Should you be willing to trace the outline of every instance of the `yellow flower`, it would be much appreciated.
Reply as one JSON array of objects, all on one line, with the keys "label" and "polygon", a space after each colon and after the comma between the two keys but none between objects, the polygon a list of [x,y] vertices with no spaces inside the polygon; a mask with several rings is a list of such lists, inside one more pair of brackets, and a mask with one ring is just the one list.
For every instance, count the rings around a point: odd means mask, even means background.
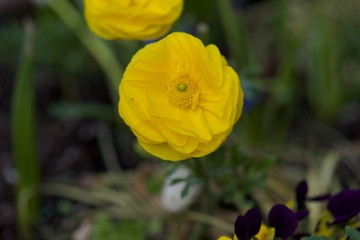
[{"label": "yellow flower", "polygon": [[260,228],[260,229],[259,233],[255,236],[257,238],[255,239],[262,240],[270,240],[274,239],[275,234],[275,230],[274,228],[270,228],[265,225],[262,224]]},{"label": "yellow flower", "polygon": [[148,40],[159,38],[169,31],[174,22],[177,20],[181,13],[183,8],[183,0],[84,0],[84,5],[85,17],[89,27],[96,35],[105,39],[119,39]]},{"label": "yellow flower", "polygon": [[236,236],[235,238],[235,235],[233,239],[229,237],[225,236],[222,236],[217,239],[218,240],[237,240]]},{"label": "yellow flower", "polygon": [[321,214],[321,215],[315,231],[315,235],[318,236],[330,237],[334,234],[336,225],[329,225],[328,223],[333,221],[334,219],[330,212],[328,211],[326,211]]},{"label": "yellow flower", "polygon": [[200,40],[186,33],[173,33],[157,42],[149,44],[135,54],[125,71],[119,89],[120,94],[119,109],[120,115],[135,134],[141,146],[150,153],[164,160],[181,160],[193,157],[201,157],[214,151],[223,143],[241,114],[243,102],[243,93],[238,75],[226,62],[215,45],[204,46]]},{"label": "yellow flower", "polygon": [[[263,240],[273,240],[275,235],[275,230],[274,228],[270,228],[265,225],[262,224],[260,228],[259,233],[256,235],[254,239]],[[232,238],[226,236],[222,236],[217,239],[218,240],[238,240],[238,239],[235,234]]]}]

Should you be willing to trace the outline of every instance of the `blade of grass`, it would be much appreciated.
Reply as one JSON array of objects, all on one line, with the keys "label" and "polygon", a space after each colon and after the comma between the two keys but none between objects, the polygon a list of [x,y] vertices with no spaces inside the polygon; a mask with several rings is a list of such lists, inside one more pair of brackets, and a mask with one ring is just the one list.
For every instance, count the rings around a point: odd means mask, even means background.
[{"label": "blade of grass", "polygon": [[11,133],[12,137],[12,148],[15,162],[15,166],[19,177],[17,184],[17,205],[18,225],[22,239],[27,239],[31,238],[31,229],[34,225],[37,219],[39,208],[39,197],[38,193],[39,171],[37,152],[35,128],[34,83],[31,78],[34,59],[34,53],[32,48],[33,44],[34,27],[31,19],[25,19],[25,40],[22,55],[20,59],[17,75],[15,80],[12,98],[12,129]]},{"label": "blade of grass", "polygon": [[108,88],[113,100],[114,106],[117,106],[118,98],[117,89],[124,69],[116,57],[106,43],[95,37],[88,29],[83,19],[82,15],[66,0],[49,0],[48,5],[70,29],[72,29],[81,42],[98,63],[101,67],[106,75],[108,80]]},{"label": "blade of grass", "polygon": [[236,15],[232,8],[230,0],[217,0],[217,4],[219,9],[220,18],[225,31],[227,44],[232,58],[234,62],[234,66],[236,70],[242,69],[246,69],[248,66],[248,59],[247,44],[245,38],[245,32],[243,24],[240,20]]},{"label": "blade of grass", "polygon": [[328,123],[334,123],[337,119],[343,100],[343,88],[340,74],[342,59],[342,40],[338,37],[341,35],[341,31],[331,17],[325,14],[321,15],[322,9],[326,9],[326,3],[321,1],[320,0],[318,10],[318,17],[314,19],[313,25],[314,27],[314,37],[308,45],[309,50],[308,65],[309,72],[308,91],[308,99],[319,119]]},{"label": "blade of grass", "polygon": [[105,121],[111,123],[118,123],[118,117],[114,112],[112,107],[108,105],[100,103],[92,102],[88,102],[86,103],[57,103],[50,105],[49,110],[49,115],[59,118],[72,118],[87,119],[85,118],[92,119],[97,119]]}]

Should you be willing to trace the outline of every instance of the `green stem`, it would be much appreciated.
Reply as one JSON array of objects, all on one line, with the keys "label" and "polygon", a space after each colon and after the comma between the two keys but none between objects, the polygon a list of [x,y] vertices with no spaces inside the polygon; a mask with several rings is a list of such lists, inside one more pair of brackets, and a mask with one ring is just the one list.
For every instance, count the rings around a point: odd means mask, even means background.
[{"label": "green stem", "polygon": [[21,239],[32,239],[32,227],[34,227],[38,216],[39,208],[39,196],[38,192],[39,176],[39,170],[37,154],[35,112],[35,99],[34,95],[35,89],[35,85],[32,77],[31,79],[34,60],[33,43],[34,27],[31,19],[25,19],[25,37],[23,55],[20,60],[19,66],[14,85],[14,91],[12,97],[12,109],[11,113],[12,121],[12,129],[11,133],[12,141],[12,149],[14,154],[15,166],[19,177],[16,188],[16,198],[18,219],[17,221],[20,232]]},{"label": "green stem", "polygon": [[[201,213],[195,214],[196,213],[191,213],[187,215],[187,217],[193,220],[197,220],[199,222],[194,227],[191,234],[190,240],[204,239],[204,236],[206,228],[206,224],[209,224],[214,225],[217,227],[223,227],[227,228],[228,231],[230,229],[225,226],[227,225],[220,221],[222,220],[220,220],[209,216],[213,213],[217,203],[218,202],[216,196],[214,196],[210,194],[211,195],[204,198],[204,202],[202,205]],[[209,189],[205,185],[204,192],[209,193]]]},{"label": "green stem", "polygon": [[245,39],[245,31],[243,23],[238,19],[236,15],[231,6],[230,0],[216,0],[219,8],[220,18],[222,22],[226,36],[227,44],[229,48],[229,51],[234,62],[234,66],[236,70],[247,68],[249,59],[248,58],[247,45]]},{"label": "green stem", "polygon": [[87,27],[84,22],[83,18],[71,4],[66,0],[49,0],[48,4],[65,24],[71,29],[79,39],[84,46],[94,58],[102,68],[108,79],[108,84],[109,92],[111,95],[115,106],[117,106],[118,98],[117,89],[124,69],[110,49],[104,42],[97,38],[88,31]]},{"label": "green stem", "polygon": [[[207,168],[203,161],[209,160],[205,157],[198,159],[190,159],[188,165],[193,171],[196,176],[204,181],[204,186],[203,191],[209,196],[206,196],[201,204],[201,212],[205,214],[212,214],[218,202],[218,198],[211,193],[210,184],[211,179],[207,171]],[[213,222],[220,223],[215,218],[207,218],[206,215],[196,214],[192,214],[188,213],[185,217],[200,220],[198,224],[193,227],[191,235],[190,240],[202,239],[205,232],[206,227],[205,223],[215,223]],[[221,222],[219,226],[224,226]]]}]

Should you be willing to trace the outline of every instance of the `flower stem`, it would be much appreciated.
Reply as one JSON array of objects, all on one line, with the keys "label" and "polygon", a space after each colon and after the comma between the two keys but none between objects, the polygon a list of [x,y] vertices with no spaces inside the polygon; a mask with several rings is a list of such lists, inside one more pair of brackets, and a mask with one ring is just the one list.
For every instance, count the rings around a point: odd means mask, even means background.
[{"label": "flower stem", "polygon": [[187,219],[196,221],[199,223],[193,226],[191,235],[189,239],[192,240],[202,239],[206,229],[206,223],[217,227],[229,229],[226,223],[218,219],[211,216],[215,209],[218,202],[218,197],[211,193],[210,184],[211,178],[209,175],[208,169],[203,162],[209,159],[205,157],[197,159],[190,159],[189,166],[193,171],[197,178],[201,179],[204,185],[203,192],[207,195],[202,199],[201,206],[201,213],[187,213],[185,216]]},{"label": "flower stem", "polygon": [[14,88],[12,93],[11,108],[12,127],[11,131],[13,156],[17,175],[16,192],[17,221],[20,239],[33,239],[33,228],[36,224],[38,218],[40,201],[38,189],[39,183],[39,162],[37,150],[36,120],[35,101],[35,83],[33,77],[33,68],[35,55],[33,50],[35,29],[34,22],[29,18],[24,18],[24,45],[20,59],[19,64],[14,82]]},{"label": "flower stem", "polygon": [[83,45],[95,59],[103,70],[107,77],[108,81],[108,88],[113,100],[114,105],[117,106],[118,98],[117,89],[124,69],[110,49],[104,42],[94,36],[88,31],[86,26],[82,17],[75,9],[67,0],[49,0],[48,4],[65,24],[71,29],[73,30],[75,34]]}]

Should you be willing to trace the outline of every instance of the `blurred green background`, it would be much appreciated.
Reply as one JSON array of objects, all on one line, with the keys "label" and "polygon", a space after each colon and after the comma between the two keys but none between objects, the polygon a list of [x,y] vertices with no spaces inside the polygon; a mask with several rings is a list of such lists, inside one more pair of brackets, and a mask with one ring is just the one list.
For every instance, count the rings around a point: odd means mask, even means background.
[{"label": "blurred green background", "polygon": [[[147,197],[152,198],[161,188],[164,172],[157,169],[167,168],[166,164],[150,157],[136,149],[134,136],[117,115],[117,87],[124,69],[134,53],[146,43],[133,41],[103,41],[94,36],[87,28],[82,16],[83,1],[54,0],[48,1],[2,0],[0,6],[0,239],[142,239],[187,239],[192,230],[187,224],[182,225],[171,217],[148,206]],[[234,194],[229,201],[221,200],[218,208],[237,209],[248,205],[249,198],[263,201],[264,205],[291,197],[291,189],[300,179],[307,178],[316,190],[346,187],[359,187],[360,177],[360,20],[358,12],[360,1],[310,0],[297,1],[277,0],[250,1],[242,0],[186,0],[183,14],[171,31],[185,31],[199,37],[205,44],[214,43],[239,74],[245,94],[245,103],[242,117],[235,129],[229,145],[236,148],[233,158],[247,156],[241,164],[234,158],[230,164],[240,164],[245,172],[239,183],[229,183],[227,192],[241,192],[240,197]],[[209,231],[202,239],[214,239],[218,236]],[[101,188],[93,191],[79,191],[83,188],[95,186]],[[232,219],[225,210],[219,218]],[[120,199],[134,199],[124,204]],[[254,167],[254,162],[261,162],[262,166]],[[81,186],[80,190],[70,186]],[[239,206],[233,207],[240,200]]]}]

